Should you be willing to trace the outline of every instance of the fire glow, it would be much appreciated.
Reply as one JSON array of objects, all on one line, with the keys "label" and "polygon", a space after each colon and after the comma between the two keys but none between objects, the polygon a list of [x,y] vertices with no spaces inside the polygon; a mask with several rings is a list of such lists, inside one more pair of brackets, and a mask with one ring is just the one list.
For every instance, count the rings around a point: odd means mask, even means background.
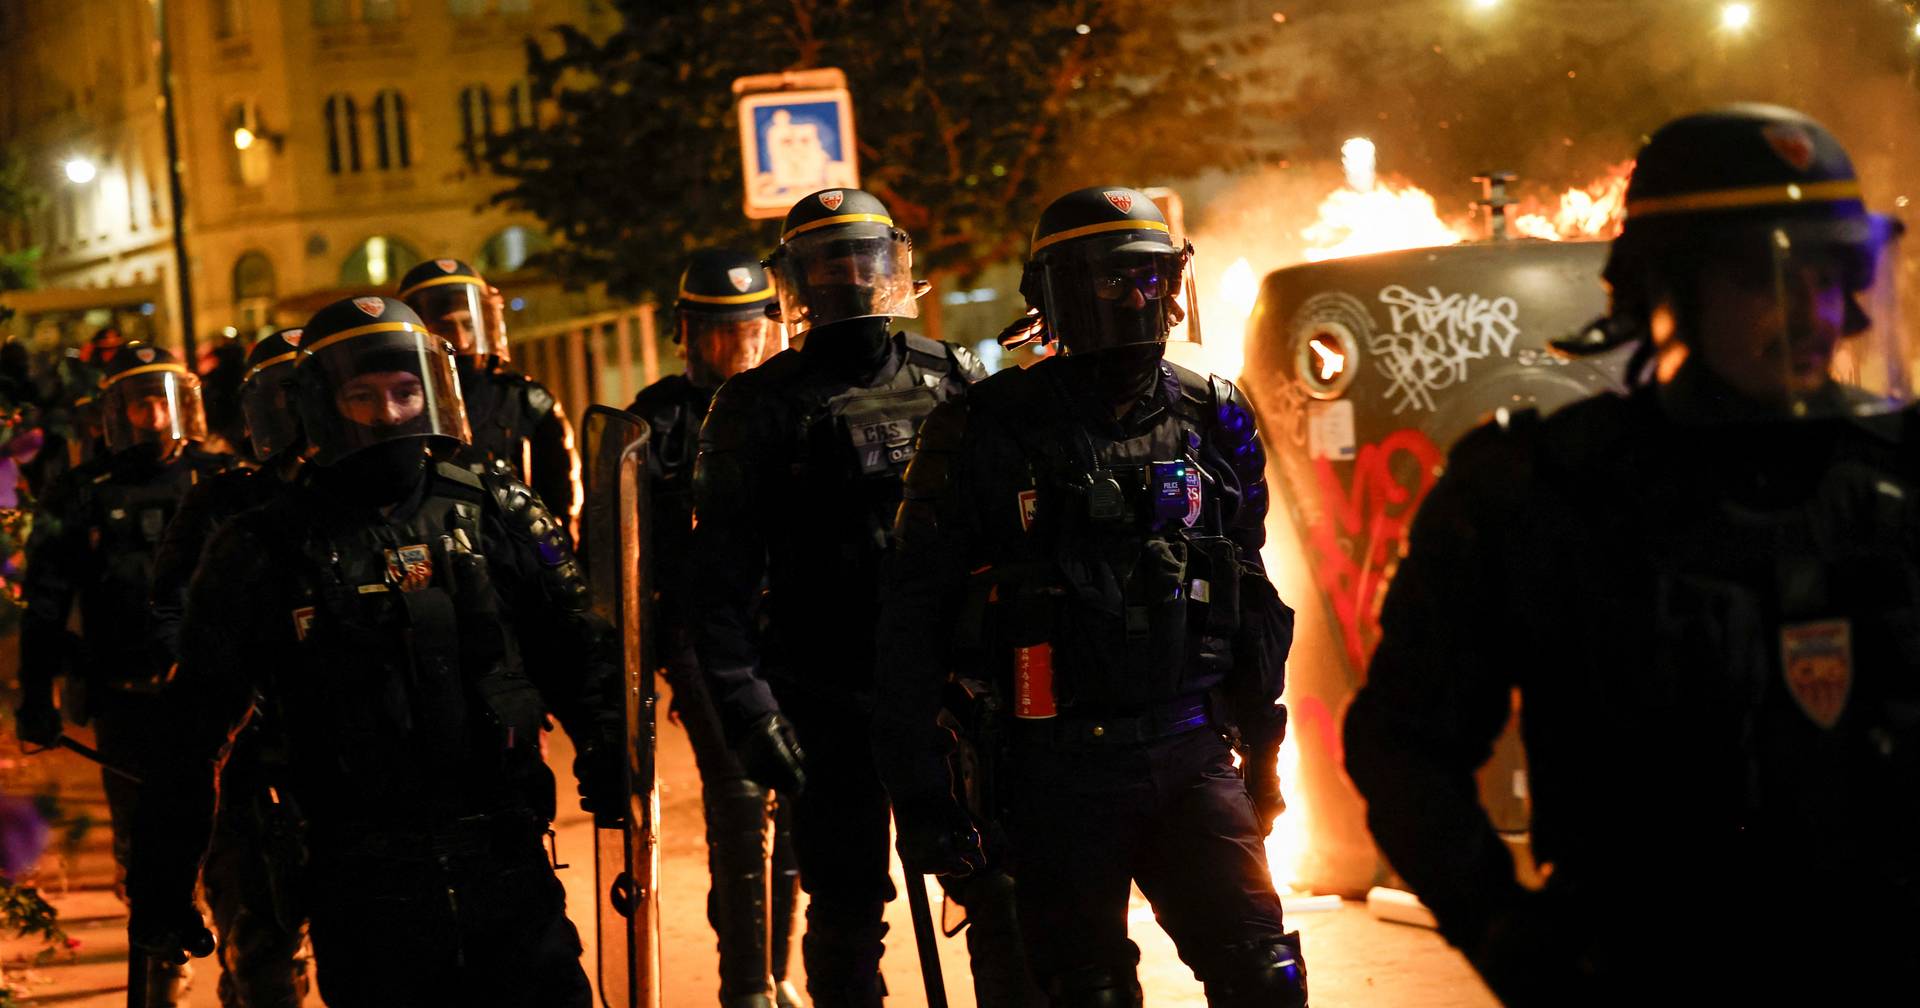
[{"label": "fire glow", "polygon": [[[1257,305],[1261,280],[1268,272],[1295,264],[1417,248],[1452,245],[1484,237],[1487,225],[1465,210],[1455,218],[1444,218],[1433,195],[1405,180],[1378,175],[1374,144],[1356,137],[1341,146],[1345,184],[1319,199],[1310,224],[1298,225],[1311,203],[1294,195],[1293,220],[1288,222],[1283,201],[1269,200],[1268,214],[1240,214],[1198,231],[1194,240],[1202,258],[1196,260],[1205,342],[1172,350],[1187,365],[1238,380],[1244,365],[1246,332]],[[1618,233],[1631,161],[1612,166],[1591,184],[1570,189],[1553,199],[1523,199],[1511,209],[1510,233],[1537,240],[1608,239]],[[1277,771],[1289,804],[1265,844],[1275,884],[1285,895],[1305,876],[1314,834],[1314,812],[1300,786],[1300,749],[1291,735],[1280,748]],[[1342,367],[1348,362],[1323,360],[1325,366]],[[1281,563],[1281,556],[1269,554],[1269,564]]]}]

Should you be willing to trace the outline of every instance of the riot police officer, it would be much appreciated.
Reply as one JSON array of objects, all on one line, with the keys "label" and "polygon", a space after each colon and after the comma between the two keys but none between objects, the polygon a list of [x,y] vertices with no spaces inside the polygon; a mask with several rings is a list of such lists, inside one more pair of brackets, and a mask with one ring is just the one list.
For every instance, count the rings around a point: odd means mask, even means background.
[{"label": "riot police officer", "polygon": [[[1286,720],[1279,699],[1292,623],[1260,564],[1267,504],[1263,451],[1249,407],[1232,384],[1163,361],[1168,331],[1185,317],[1177,298],[1192,248],[1173,245],[1163,215],[1143,193],[1103,186],[1062,195],[1041,213],[1021,288],[1033,312],[1018,328],[1063,345],[1067,353],[995,375],[928,417],[909,473],[882,596],[876,746],[900,822],[902,856],[911,871],[967,872],[978,855],[980,820],[959,805],[944,732],[935,723],[949,677],[982,680],[1013,717],[1001,753],[997,808],[1012,849],[1020,918],[1035,976],[1056,1006],[1140,1005],[1136,948],[1126,936],[1129,886],[1136,881],[1215,1006],[1304,1006],[1307,991],[1297,935],[1286,933],[1261,843],[1279,807],[1275,760]],[[1233,767],[1236,739],[1247,777]]]},{"label": "riot police officer", "polygon": [[803,948],[809,996],[821,1008],[880,1004],[884,904],[894,896],[888,869],[889,808],[868,743],[879,569],[903,471],[919,424],[938,403],[958,396],[982,371],[972,355],[956,347],[890,330],[890,318],[917,316],[909,237],[893,223],[882,201],[858,189],[830,189],[800,199],[785,218],[780,245],[772,257],[781,315],[799,345],[722,384],[702,430],[695,475],[696,648],[746,775],[760,785],[796,799],[794,837],[802,886],[810,897]]},{"label": "riot police officer", "polygon": [[[187,488],[227,467],[231,459],[201,449],[205,428],[197,378],[166,349],[133,342],[120,347],[106,360],[96,398],[107,452],[62,474],[42,499],[28,544],[20,659],[23,697],[18,722],[21,741],[49,747],[60,739],[62,719],[52,700],[53,680],[65,673],[65,713],[76,722],[92,718],[104,763],[135,776],[154,758],[164,728],[158,696],[169,669],[148,647],[148,598],[161,536]],[[124,773],[104,772],[116,864],[126,870],[138,787]],[[159,964],[149,974],[149,1004],[172,1004],[184,991],[188,971]],[[69,612],[77,601],[84,630],[76,647],[67,630]]]},{"label": "riot police officer", "polygon": [[[1382,613],[1383,637],[1346,723],[1346,761],[1382,850],[1507,1004],[1854,1003],[1903,988],[1920,917],[1920,607],[1918,435],[1909,387],[1912,348],[1894,322],[1886,271],[1896,257],[1897,224],[1866,211],[1854,169],[1837,138],[1802,113],[1749,104],[1683,117],[1658,130],[1640,153],[1627,193],[1627,220],[1606,264],[1612,314],[1564,348],[1578,353],[1632,344],[1627,394],[1593,396],[1545,418],[1522,412],[1469,434],[1424,502]],[[1509,852],[1477,802],[1473,775],[1507,720],[1514,695],[1524,710],[1534,857],[1550,875],[1540,892],[1516,884]],[[1822,912],[1796,929],[1780,913],[1787,888],[1817,900]],[[1651,914],[1636,894],[1680,897]]]},{"label": "riot police officer", "polygon": [[214,794],[212,768],[221,744],[257,700],[288,760],[279,794],[303,819],[308,857],[303,882],[322,995],[330,1005],[532,1004],[586,1006],[591,992],[578,960],[580,945],[542,839],[554,814],[552,775],[540,756],[542,719],[550,711],[573,739],[583,806],[610,824],[624,809],[623,714],[610,630],[589,610],[586,586],[559,524],[527,486],[431,459],[427,447],[466,439],[450,348],[397,300],[361,296],[325,307],[305,326],[293,375],[297,408],[313,454],[287,493],[226,523],[209,542],[191,587],[181,637],[181,673],[170,692],[181,734],[148,785],[167,810],[142,820],[130,884],[134,899],[133,939],[156,957],[178,959],[202,928],[189,896]]},{"label": "riot police officer", "polygon": [[776,804],[771,889],[766,835],[772,794],[747,776],[727,744],[721,722],[699,668],[693,644],[691,592],[692,478],[700,426],[720,384],[764,358],[776,330],[766,311],[776,297],[759,259],[724,249],[700,249],[691,255],[678,285],[675,338],[685,352],[686,369],[640,390],[629,410],[646,421],[655,436],[648,460],[652,510],[650,524],[660,660],[673,692],[673,715],[688,733],[701,777],[711,879],[707,914],[719,941],[721,1005],[736,1008],[767,1006],[771,976],[773,1002],[784,1008],[800,1004],[797,992],[785,978],[799,881],[792,848],[790,797]]},{"label": "riot police officer", "polygon": [[[222,971],[218,992],[223,1008],[290,1008],[303,1002],[310,982],[303,948],[305,921],[298,899],[299,829],[286,802],[276,801],[286,756],[271,744],[272,736],[257,713],[237,737],[221,771],[221,801],[204,873],[206,898],[212,913]],[[302,330],[297,328],[270,333],[250,349],[237,395],[255,467],[235,467],[205,479],[187,491],[156,552],[151,618],[157,650],[176,662],[180,659],[179,634],[192,574],[213,532],[237,515],[281,497],[298,474],[306,444],[288,391]]]},{"label": "riot police officer", "polygon": [[508,368],[508,346],[500,295],[471,266],[454,258],[423,261],[403,276],[396,295],[418,314],[433,331],[454,345],[460,386],[472,434],[471,444],[460,450],[457,461],[481,469],[503,463],[510,474],[525,481],[569,527],[579,507],[578,460],[572,427],[558,401],[542,383]]}]

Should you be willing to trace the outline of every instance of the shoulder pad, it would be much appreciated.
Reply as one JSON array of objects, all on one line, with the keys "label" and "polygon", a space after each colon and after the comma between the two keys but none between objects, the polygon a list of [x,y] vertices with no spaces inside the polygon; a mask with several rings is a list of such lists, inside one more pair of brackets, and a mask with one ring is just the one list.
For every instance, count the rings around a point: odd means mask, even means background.
[{"label": "shoulder pad", "polygon": [[915,364],[924,368],[944,372],[950,367],[951,363],[948,345],[914,333],[901,332],[905,348]]},{"label": "shoulder pad", "polygon": [[574,554],[563,523],[555,518],[531,488],[516,480],[490,475],[484,480],[499,509],[508,534],[531,547],[541,566],[539,578],[542,589],[549,599],[569,612],[584,612],[590,608],[590,592],[583,572]]},{"label": "shoulder pad", "polygon": [[946,345],[953,359],[954,369],[967,383],[982,381],[987,375],[984,365],[972,350],[962,345],[950,343]]},{"label": "shoulder pad", "polygon": [[683,375],[676,374],[664,377],[638,391],[628,408],[629,412],[642,417],[657,409],[674,406],[684,401],[691,384]]},{"label": "shoulder pad", "polygon": [[484,492],[485,488],[480,477],[464,467],[449,462],[441,461],[435,463],[435,474],[439,478],[477,492]]},{"label": "shoulder pad", "polygon": [[758,388],[790,381],[804,372],[806,361],[796,349],[787,348],[759,365],[735,375],[722,384],[722,388],[738,383],[743,388]]},{"label": "shoulder pad", "polygon": [[1169,361],[1163,361],[1162,366],[1178,383],[1183,398],[1196,407],[1204,407],[1216,398],[1213,378]]},{"label": "shoulder pad", "polygon": [[188,464],[197,471],[203,473],[213,473],[232,468],[236,463],[236,457],[230,454],[212,452],[207,450],[197,442],[188,444],[183,451],[183,457]]},{"label": "shoulder pad", "polygon": [[537,420],[543,419],[554,410],[556,403],[555,397],[543,384],[522,375],[524,400],[530,414]]},{"label": "shoulder pad", "polygon": [[919,433],[919,444],[915,454],[926,452],[949,452],[958,451],[963,441],[968,424],[969,411],[965,400],[954,399],[938,404],[923,420]]}]

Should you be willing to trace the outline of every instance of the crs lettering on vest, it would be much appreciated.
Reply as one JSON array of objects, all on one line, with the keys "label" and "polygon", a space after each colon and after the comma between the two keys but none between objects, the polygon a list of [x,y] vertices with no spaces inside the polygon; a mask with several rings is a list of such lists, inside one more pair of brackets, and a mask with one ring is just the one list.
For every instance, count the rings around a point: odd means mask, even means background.
[{"label": "crs lettering on vest", "polygon": [[915,424],[912,419],[900,418],[861,423],[850,423],[848,429],[859,460],[861,475],[872,476],[896,470],[910,460],[914,453]]},{"label": "crs lettering on vest", "polygon": [[433,569],[428,549],[424,543],[385,550],[388,572],[394,583],[405,593],[427,588],[431,580]]}]

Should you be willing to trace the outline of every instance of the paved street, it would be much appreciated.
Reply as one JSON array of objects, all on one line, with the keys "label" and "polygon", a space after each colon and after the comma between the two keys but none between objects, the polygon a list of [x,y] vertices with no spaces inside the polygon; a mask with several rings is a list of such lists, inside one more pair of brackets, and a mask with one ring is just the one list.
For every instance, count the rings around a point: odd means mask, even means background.
[{"label": "paved street", "polygon": [[[125,912],[113,895],[104,806],[97,775],[79,758],[60,751],[23,760],[10,736],[0,743],[0,778],[14,794],[57,788],[66,817],[88,816],[98,821],[68,855],[50,850],[37,872],[70,934],[81,941],[70,961],[24,972],[15,962],[29,943],[12,937],[0,944],[10,977],[23,977],[28,1004],[115,1008],[124,1004]],[[1387,1006],[1394,1008],[1491,1008],[1494,1002],[1459,958],[1432,931],[1373,920],[1359,903],[1349,901],[1337,910],[1294,913],[1289,922],[1304,934],[1316,1007]],[[698,782],[684,734],[669,725],[663,734],[665,1006],[714,1004],[717,978],[713,939],[705,920],[705,848],[700,819]],[[1143,947],[1142,978],[1150,1006],[1199,1008],[1205,999],[1142,902],[1133,911],[1135,940]],[[557,828],[570,906],[588,944],[587,962],[594,960],[588,895],[592,886],[591,823],[576,811],[563,814]],[[889,1005],[918,1008],[925,1004],[904,898],[888,906],[892,930],[884,969],[893,993]],[[962,938],[942,942],[942,960],[953,1005],[973,1004]],[[196,1008],[214,1008],[217,965],[202,959],[189,1003]],[[550,760],[555,767],[569,767],[572,755],[563,736],[551,736]],[[564,781],[560,807],[574,807],[571,781]]]}]

